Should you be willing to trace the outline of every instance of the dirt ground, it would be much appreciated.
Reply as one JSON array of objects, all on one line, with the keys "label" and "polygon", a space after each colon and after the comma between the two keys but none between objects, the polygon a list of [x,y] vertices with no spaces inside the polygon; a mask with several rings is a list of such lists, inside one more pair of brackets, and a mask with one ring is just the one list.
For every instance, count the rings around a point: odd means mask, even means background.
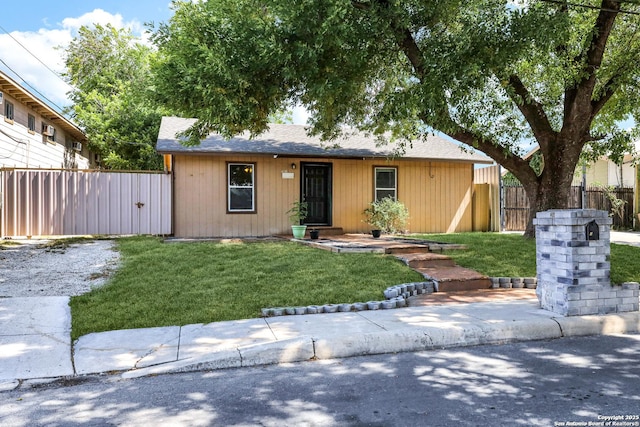
[{"label": "dirt ground", "polygon": [[68,245],[45,240],[0,241],[0,297],[61,296],[71,296],[83,294],[105,283],[110,274],[114,272],[119,262],[119,254],[115,249],[114,240],[88,240]]}]

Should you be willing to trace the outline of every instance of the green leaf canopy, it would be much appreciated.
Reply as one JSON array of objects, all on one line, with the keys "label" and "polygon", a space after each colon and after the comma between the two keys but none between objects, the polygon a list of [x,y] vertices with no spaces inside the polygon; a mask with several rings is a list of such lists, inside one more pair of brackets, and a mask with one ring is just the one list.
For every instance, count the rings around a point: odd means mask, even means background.
[{"label": "green leaf canopy", "polygon": [[[191,131],[193,144],[212,130],[230,136],[249,129],[255,135],[267,128],[269,114],[300,103],[311,113],[312,132],[331,140],[345,125],[403,141],[416,141],[428,132],[439,131],[471,147],[478,148],[509,170],[523,183],[534,211],[564,207],[575,167],[585,146],[594,157],[607,152],[615,157],[628,150],[635,134],[619,127],[622,121],[640,118],[640,57],[639,4],[631,1],[541,1],[453,0],[425,1],[363,0],[213,0],[198,2],[174,1],[175,16],[153,34],[160,53],[154,67],[157,87],[166,106],[199,120]],[[524,150],[537,145],[545,168],[536,172],[523,157]]]}]

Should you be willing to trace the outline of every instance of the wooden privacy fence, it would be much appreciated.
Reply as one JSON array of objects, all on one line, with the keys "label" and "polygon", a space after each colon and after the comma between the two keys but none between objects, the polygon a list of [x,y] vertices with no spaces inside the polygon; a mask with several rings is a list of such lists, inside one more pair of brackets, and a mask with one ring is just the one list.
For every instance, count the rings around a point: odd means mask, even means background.
[{"label": "wooden privacy fence", "polygon": [[111,235],[134,234],[149,234],[160,235],[171,234],[172,176],[164,173],[129,173],[85,171],[39,170],[24,170],[12,169],[0,171],[0,236],[86,235],[104,234]]},{"label": "wooden privacy fence", "polygon": [[[526,228],[527,223],[530,210],[528,200],[523,187],[518,185],[503,185],[503,230],[510,231],[520,231]],[[613,216],[613,226],[617,228],[633,228],[633,220],[634,192],[633,188],[615,188],[613,191],[616,197],[625,201],[625,205],[624,214],[621,219],[617,214]],[[602,189],[597,187],[592,187],[584,189],[584,196],[585,204],[584,208],[611,211],[611,203]],[[582,204],[583,196],[583,190],[581,186],[572,186],[570,196],[569,207],[577,209],[583,208]]]}]

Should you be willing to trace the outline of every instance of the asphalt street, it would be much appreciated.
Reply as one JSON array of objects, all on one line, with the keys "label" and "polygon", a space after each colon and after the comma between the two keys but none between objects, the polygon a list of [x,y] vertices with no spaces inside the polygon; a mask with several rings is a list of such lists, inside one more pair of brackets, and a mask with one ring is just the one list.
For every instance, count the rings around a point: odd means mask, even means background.
[{"label": "asphalt street", "polygon": [[24,382],[19,389],[0,393],[0,425],[5,426],[168,426],[502,426],[617,425],[640,426],[640,334],[567,338],[502,345],[494,345],[316,361],[260,367],[164,375],[131,379],[112,376],[88,376],[48,383]]}]

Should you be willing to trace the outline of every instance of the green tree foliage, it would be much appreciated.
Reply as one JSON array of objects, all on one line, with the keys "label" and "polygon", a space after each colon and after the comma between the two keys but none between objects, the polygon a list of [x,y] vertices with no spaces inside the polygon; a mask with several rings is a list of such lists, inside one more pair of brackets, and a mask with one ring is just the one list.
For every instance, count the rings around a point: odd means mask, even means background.
[{"label": "green tree foliage", "polygon": [[[198,2],[174,1],[175,16],[155,31],[154,40],[160,50],[156,70],[157,82],[167,106],[200,119],[189,132],[192,144],[212,130],[230,136],[249,129],[255,135],[266,129],[269,115],[297,102],[309,109],[314,132],[330,140],[340,133],[341,125],[351,125],[372,134],[400,141],[418,140],[434,129],[485,153],[510,171],[525,187],[533,212],[566,207],[573,174],[584,147],[594,156],[607,152],[615,157],[626,151],[633,136],[617,124],[631,117],[640,120],[640,30],[640,17],[622,10],[640,12],[638,3],[609,0],[556,1],[458,0],[211,0]],[[529,163],[520,147],[538,144],[544,168],[538,172]],[[534,234],[530,221],[528,235]]]},{"label": "green tree foliage", "polygon": [[163,110],[155,105],[149,90],[151,82],[150,61],[154,53],[151,48],[142,44],[127,30],[115,28],[109,25],[90,28],[83,26],[67,48],[65,60],[67,71],[65,76],[74,89],[70,94],[75,121],[85,130],[89,141],[89,148],[101,155],[103,166],[109,169],[132,170],[162,169],[162,158],[154,151]]}]

